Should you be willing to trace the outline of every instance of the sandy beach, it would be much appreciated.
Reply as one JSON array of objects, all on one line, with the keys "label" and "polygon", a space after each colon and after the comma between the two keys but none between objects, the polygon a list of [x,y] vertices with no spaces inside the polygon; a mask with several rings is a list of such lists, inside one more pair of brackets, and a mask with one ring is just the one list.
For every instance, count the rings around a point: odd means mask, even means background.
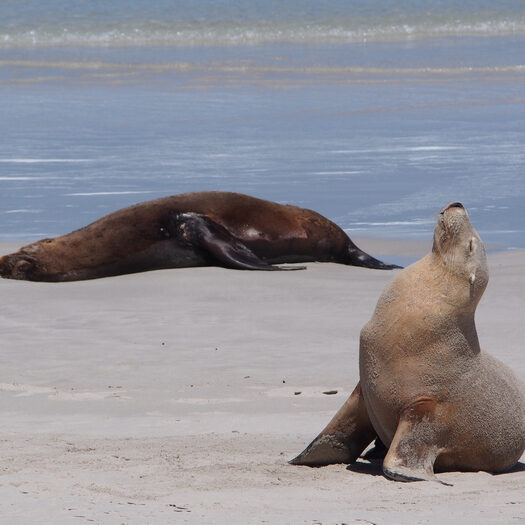
[{"label": "sandy beach", "polygon": [[[491,279],[476,315],[480,345],[525,377],[525,276],[525,176],[525,3],[512,0],[376,1],[215,2],[210,0],[84,2],[3,0],[0,23],[0,256],[36,239],[68,233],[125,206],[168,195],[205,190],[233,191],[315,210],[341,226],[363,250],[386,262],[406,265],[428,252],[437,213],[447,202],[462,201],[489,251]],[[113,525],[213,524],[330,525],[525,524],[525,456],[511,472],[496,476],[485,473],[439,473],[453,487],[427,482],[405,484],[386,480],[379,466],[365,462],[314,469],[288,464],[324,427],[357,383],[359,331],[370,318],[381,291],[396,273],[314,262],[298,272],[255,272],[208,268],[180,269],[61,284],[1,281],[0,319],[2,359],[0,371],[0,525],[67,525],[86,522]]]},{"label": "sandy beach", "polygon": [[[404,484],[384,479],[379,466],[364,462],[313,469],[286,463],[312,440],[348,396],[358,379],[358,340],[360,328],[369,319],[381,290],[394,274],[332,264],[309,264],[305,272],[247,272],[213,268],[166,270],[92,281],[53,284],[1,280],[2,367],[0,374],[1,457],[0,496],[1,524],[67,524],[88,522],[114,524],[198,523],[203,524],[361,524],[525,523],[525,456],[512,472],[496,476],[485,473],[446,473],[438,475],[454,487],[427,482]],[[523,355],[525,295],[525,250],[489,254],[491,279],[477,312],[477,326],[482,347],[512,367],[523,378],[525,374]],[[388,261],[388,255],[418,257],[430,249],[430,243],[358,240],[360,247]],[[1,254],[14,250],[16,243],[2,243]]]}]

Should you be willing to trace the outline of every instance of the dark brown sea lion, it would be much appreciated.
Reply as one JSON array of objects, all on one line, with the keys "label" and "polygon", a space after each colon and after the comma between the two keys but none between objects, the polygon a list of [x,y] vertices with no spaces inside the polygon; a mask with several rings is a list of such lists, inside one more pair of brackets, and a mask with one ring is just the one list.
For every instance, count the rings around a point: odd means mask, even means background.
[{"label": "dark brown sea lion", "polygon": [[380,269],[391,269],[400,267],[383,263],[360,250],[338,226],[318,213],[290,205],[284,205],[236,193],[222,192],[196,192],[162,198],[127,207],[106,216],[85,227],[63,236],[38,241],[22,248],[17,252],[0,258],[0,275],[5,278],[39,281],[69,281],[96,278],[158,269],[213,265],[239,269],[260,270],[300,269],[304,267],[279,267],[272,264],[314,261],[331,262]]},{"label": "dark brown sea lion", "polygon": [[480,349],[474,318],[475,310],[488,282],[488,267],[483,243],[470,223],[466,210],[460,203],[452,203],[441,211],[435,228],[432,252],[398,274],[381,295],[372,318],[362,330],[360,341],[360,382],[350,397],[319,436],[290,463],[311,466],[354,462],[376,436],[389,448],[382,465],[385,475],[393,479],[404,481],[437,479],[433,472],[447,470],[502,472],[514,466],[525,450],[525,385],[507,366]]}]

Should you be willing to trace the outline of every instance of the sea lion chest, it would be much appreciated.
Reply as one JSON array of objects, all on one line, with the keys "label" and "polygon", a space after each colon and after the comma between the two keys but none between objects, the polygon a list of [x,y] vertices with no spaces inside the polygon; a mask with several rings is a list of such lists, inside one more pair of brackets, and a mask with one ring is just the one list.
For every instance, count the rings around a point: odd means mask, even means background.
[{"label": "sea lion chest", "polygon": [[477,339],[472,317],[472,330],[467,319],[460,320],[452,313],[454,309],[430,283],[417,279],[421,267],[399,275],[383,293],[370,320],[361,331],[360,342],[360,374],[362,391],[372,424],[386,445],[390,442],[396,430],[401,412],[419,397],[449,398],[457,379],[469,370],[469,362],[475,350]]}]

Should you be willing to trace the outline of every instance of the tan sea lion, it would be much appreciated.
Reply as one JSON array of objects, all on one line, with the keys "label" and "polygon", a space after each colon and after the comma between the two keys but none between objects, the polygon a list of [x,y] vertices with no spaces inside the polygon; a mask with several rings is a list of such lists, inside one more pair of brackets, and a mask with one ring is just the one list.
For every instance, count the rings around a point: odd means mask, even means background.
[{"label": "tan sea lion", "polygon": [[360,250],[340,227],[316,212],[290,205],[284,205],[236,193],[222,192],[196,192],[162,198],[128,207],[108,215],[85,227],[63,236],[38,241],[22,248],[17,252],[0,258],[0,277],[38,281],[68,281],[97,278],[157,269],[213,265],[239,269],[263,270],[301,269],[305,267],[280,267],[271,265],[279,263],[317,261],[330,262],[380,269],[391,269],[400,267],[383,263]]},{"label": "tan sea lion", "polygon": [[482,241],[474,229],[462,204],[453,202],[441,211],[435,228],[433,248],[430,254],[399,273],[381,295],[372,318],[362,329],[360,340],[360,382],[350,397],[323,431],[291,464],[318,466],[337,462],[353,463],[373,439],[377,437],[389,448],[382,465],[385,475],[393,479],[404,481],[437,479],[433,472],[447,470],[502,472],[514,466],[525,450],[525,385],[507,366],[480,349],[474,319],[475,310],[488,282],[487,259]]}]

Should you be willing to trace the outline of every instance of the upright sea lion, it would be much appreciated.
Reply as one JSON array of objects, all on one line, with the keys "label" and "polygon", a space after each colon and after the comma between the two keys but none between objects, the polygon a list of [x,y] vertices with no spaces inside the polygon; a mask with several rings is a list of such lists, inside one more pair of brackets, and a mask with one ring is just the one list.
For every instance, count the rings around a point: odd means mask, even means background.
[{"label": "upright sea lion", "polygon": [[432,253],[399,273],[381,295],[372,318],[362,329],[360,340],[360,382],[350,397],[323,431],[291,464],[318,466],[337,462],[353,463],[376,436],[388,447],[382,469],[389,478],[404,481],[437,479],[433,472],[448,470],[502,472],[514,466],[525,450],[525,385],[508,367],[480,349],[474,318],[475,310],[488,282],[487,259],[482,241],[472,226],[462,203],[451,203],[441,211],[435,229]]},{"label": "upright sea lion", "polygon": [[331,262],[380,269],[391,269],[400,267],[383,263],[360,250],[338,226],[318,213],[290,205],[284,205],[236,193],[222,192],[196,192],[162,198],[134,205],[108,215],[85,227],[68,234],[51,239],[44,239],[23,247],[17,252],[0,258],[0,276],[7,278],[40,281],[68,281],[97,278],[157,269],[213,265],[239,269],[266,270],[301,269],[271,266],[276,263],[318,261]]}]

